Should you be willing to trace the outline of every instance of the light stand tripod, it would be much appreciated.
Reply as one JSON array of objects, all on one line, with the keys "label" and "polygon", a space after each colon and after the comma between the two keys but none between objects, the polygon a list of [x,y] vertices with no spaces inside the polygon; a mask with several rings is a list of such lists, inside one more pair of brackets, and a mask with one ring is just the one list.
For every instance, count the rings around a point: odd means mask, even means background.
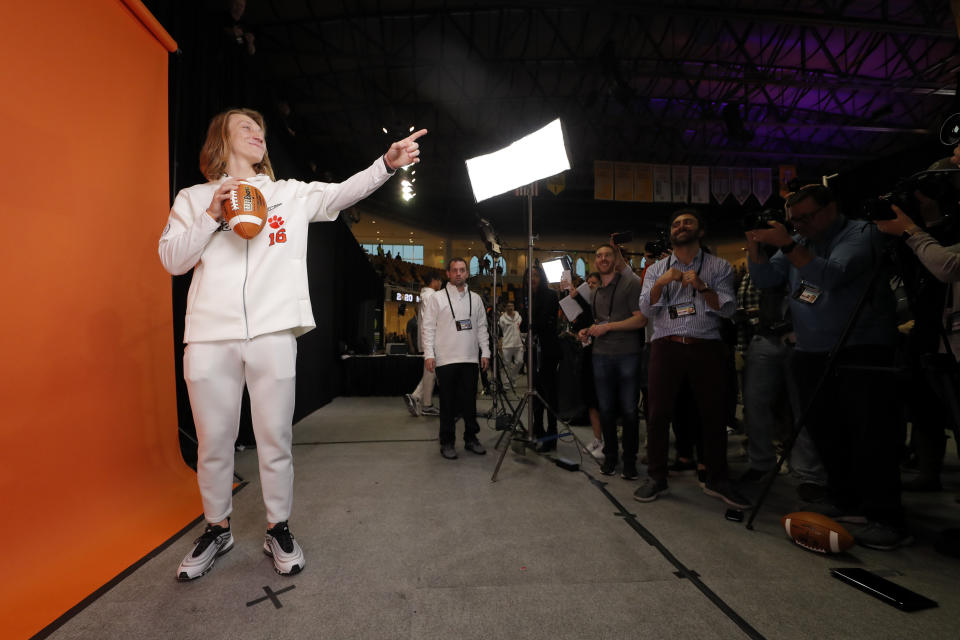
[{"label": "light stand tripod", "polygon": [[497,334],[499,330],[498,315],[498,290],[497,279],[499,263],[502,256],[499,238],[489,221],[478,217],[478,227],[481,237],[493,259],[492,264],[492,307],[488,319],[488,331],[492,331],[493,340],[488,337],[492,345],[491,371],[494,391],[492,399],[493,403],[487,417],[493,417],[497,422],[497,428],[499,431],[501,422],[500,415],[505,412],[499,405],[500,401],[513,409],[503,389],[499,374],[503,365],[498,346]]},{"label": "light stand tripod", "polygon": [[[525,302],[527,311],[527,390],[514,412],[510,425],[501,435],[494,448],[499,448],[505,435],[510,434],[507,443],[502,449],[490,481],[495,482],[507,451],[515,440],[522,441],[523,446],[529,446],[533,444],[531,440],[524,438],[527,434],[520,424],[520,417],[526,407],[527,425],[534,425],[534,408],[533,399],[538,400],[546,410],[551,413],[578,444],[581,449],[587,449],[574,433],[567,422],[560,419],[558,413],[534,388],[536,362],[534,358],[533,323],[534,316],[533,305],[533,249],[534,245],[533,222],[533,201],[532,189],[528,188],[526,196],[528,226],[527,269],[527,294]],[[561,432],[559,428],[557,438]]]},{"label": "light stand tripod", "polygon": [[[477,203],[489,198],[571,169],[564,142],[563,129],[560,120],[556,120],[497,151],[466,160],[467,171]],[[514,439],[522,408],[535,393],[533,389],[533,372],[530,366],[527,393],[515,412],[510,431],[510,440]],[[526,194],[529,232],[527,267],[533,266],[532,189],[528,189]],[[532,329],[528,327],[528,354],[532,363],[533,348],[532,341]],[[498,461],[491,480],[495,481],[505,453],[505,448]],[[528,423],[532,424],[533,408],[528,405]],[[528,293],[531,285],[532,276],[528,275]]]}]

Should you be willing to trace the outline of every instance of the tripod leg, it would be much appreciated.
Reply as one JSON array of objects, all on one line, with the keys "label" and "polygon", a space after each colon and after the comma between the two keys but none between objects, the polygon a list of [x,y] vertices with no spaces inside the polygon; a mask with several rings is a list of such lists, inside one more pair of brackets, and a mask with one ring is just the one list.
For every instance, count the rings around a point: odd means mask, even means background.
[{"label": "tripod leg", "polygon": [[[507,451],[510,447],[517,432],[517,427],[520,423],[520,418],[524,407],[528,401],[528,397],[526,395],[518,405],[513,415],[513,419],[510,426],[509,433],[509,438],[506,443],[501,452],[491,478],[491,482],[496,482],[498,473],[500,469]],[[499,446],[504,436],[508,432],[504,432],[498,440],[495,449]]]}]

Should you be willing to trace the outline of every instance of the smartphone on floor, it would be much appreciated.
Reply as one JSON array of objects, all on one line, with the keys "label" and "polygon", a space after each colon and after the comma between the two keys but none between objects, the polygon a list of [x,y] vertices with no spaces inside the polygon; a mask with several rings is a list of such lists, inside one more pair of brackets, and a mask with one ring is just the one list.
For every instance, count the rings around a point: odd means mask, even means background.
[{"label": "smartphone on floor", "polygon": [[904,611],[915,611],[938,606],[938,603],[904,587],[879,576],[865,569],[859,568],[834,568],[830,570],[831,575],[881,600]]}]

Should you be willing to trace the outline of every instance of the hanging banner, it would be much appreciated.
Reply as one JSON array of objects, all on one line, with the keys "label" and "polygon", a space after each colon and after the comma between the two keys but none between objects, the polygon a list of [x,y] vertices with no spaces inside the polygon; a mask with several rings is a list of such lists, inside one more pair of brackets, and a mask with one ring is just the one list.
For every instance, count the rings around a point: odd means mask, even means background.
[{"label": "hanging banner", "polygon": [[772,170],[768,168],[754,168],[752,171],[752,181],[753,183],[752,190],[760,205],[765,205],[773,193],[772,174]]},{"label": "hanging banner", "polygon": [[613,200],[614,196],[613,162],[594,161],[594,198],[598,200]]},{"label": "hanging banner", "polygon": [[779,185],[779,192],[782,198],[786,198],[790,191],[788,184],[789,182],[797,177],[796,165],[779,165],[779,175],[778,179]]},{"label": "hanging banner", "polygon": [[690,202],[697,204],[708,204],[710,199],[710,171],[709,167],[696,166],[691,167],[690,184]]},{"label": "hanging banner", "polygon": [[649,203],[653,201],[653,194],[654,190],[653,183],[653,166],[649,164],[637,164],[635,178],[635,191],[636,201]]},{"label": "hanging banner", "polygon": [[685,165],[671,165],[672,194],[672,201],[675,203],[687,203],[689,200],[689,166]]},{"label": "hanging banner", "polygon": [[514,190],[514,196],[539,196],[539,180],[534,182],[520,187]]},{"label": "hanging banner", "polygon": [[671,171],[670,165],[653,165],[654,202],[671,202],[672,198]]},{"label": "hanging banner", "polygon": [[565,189],[565,173],[561,173],[547,179],[546,184],[547,189],[556,196]]},{"label": "hanging banner", "polygon": [[711,173],[711,191],[717,203],[721,205],[729,195],[731,190],[731,171],[729,167],[714,167]]},{"label": "hanging banner", "polygon": [[614,186],[615,200],[620,201],[635,201],[635,196],[634,180],[635,170],[633,164],[618,162],[614,164]]},{"label": "hanging banner", "polygon": [[752,191],[751,171],[749,168],[735,167],[732,171],[731,189],[734,196],[741,205],[748,199]]}]

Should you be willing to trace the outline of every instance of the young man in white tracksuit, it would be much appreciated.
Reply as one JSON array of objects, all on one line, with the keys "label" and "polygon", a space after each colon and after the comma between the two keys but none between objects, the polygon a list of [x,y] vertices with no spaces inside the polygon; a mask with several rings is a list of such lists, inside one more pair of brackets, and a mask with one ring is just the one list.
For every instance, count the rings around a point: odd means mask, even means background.
[{"label": "young man in white tracksuit", "polygon": [[458,415],[464,419],[464,449],[481,456],[487,452],[478,439],[479,426],[476,420],[476,396],[479,358],[479,368],[486,370],[489,364],[490,352],[485,306],[480,296],[470,291],[466,285],[467,265],[463,258],[452,258],[448,264],[447,274],[449,281],[439,292],[430,297],[423,311],[423,345],[426,370],[436,373],[440,388],[440,422],[439,437],[442,457],[456,460],[455,437],[455,422]]},{"label": "young man in white tracksuit", "polygon": [[[304,554],[287,527],[292,505],[292,423],[295,395],[296,337],[315,327],[307,283],[306,258],[308,223],[335,220],[341,210],[355,204],[384,184],[397,168],[419,161],[418,138],[427,132],[423,129],[396,143],[372,165],[339,184],[275,180],[266,149],[263,117],[255,111],[235,108],[212,119],[200,157],[200,167],[208,182],[179,191],[158,245],[162,265],[174,276],[195,269],[188,295],[185,323],[184,372],[198,436],[197,476],[208,526],[179,566],[176,578],[189,581],[210,570],[216,558],[234,546],[230,528],[234,450],[244,386],[248,387],[268,528],[263,547],[279,574],[291,576],[304,568]],[[267,222],[258,236],[246,241],[221,220],[221,204],[242,181],[260,189],[268,206]]]}]

